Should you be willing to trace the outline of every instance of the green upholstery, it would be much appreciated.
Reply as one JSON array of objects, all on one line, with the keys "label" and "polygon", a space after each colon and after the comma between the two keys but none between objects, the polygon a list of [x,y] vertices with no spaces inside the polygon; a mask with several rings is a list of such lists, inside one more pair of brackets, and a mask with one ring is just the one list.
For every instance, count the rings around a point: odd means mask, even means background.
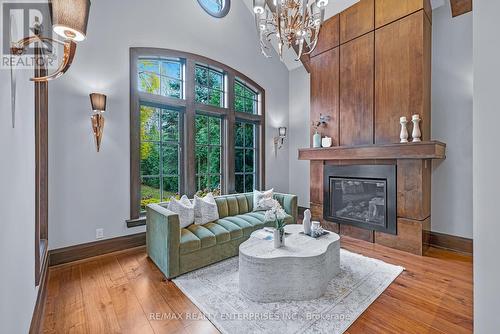
[{"label": "green upholstery", "polygon": [[[216,198],[220,219],[204,225],[193,225],[180,229],[178,215],[165,208],[166,204],[152,204],[147,207],[147,245],[148,255],[164,274],[168,278],[173,278],[182,274],[225,259],[234,256],[238,255],[240,244],[249,238],[251,233],[266,226],[273,226],[273,222],[265,222],[264,217],[265,212],[261,211],[253,212],[253,193],[220,196]],[[285,221],[288,225],[296,223],[298,213],[297,196],[276,193],[274,197],[280,202],[287,214]]]}]

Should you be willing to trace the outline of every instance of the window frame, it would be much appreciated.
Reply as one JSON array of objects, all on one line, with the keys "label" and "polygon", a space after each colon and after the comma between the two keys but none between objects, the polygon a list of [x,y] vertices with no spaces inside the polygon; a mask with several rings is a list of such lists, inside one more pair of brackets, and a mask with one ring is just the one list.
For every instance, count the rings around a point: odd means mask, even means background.
[{"label": "window frame", "polygon": [[[142,185],[141,179],[145,177],[150,178],[158,177],[160,180],[160,196],[164,202],[163,194],[164,190],[163,187],[164,177],[178,177],[179,181],[178,191],[182,193],[182,188],[184,177],[182,163],[184,160],[184,125],[184,109],[177,107],[173,107],[165,105],[160,105],[146,101],[139,100],[139,115],[141,111],[140,107],[145,106],[158,109],[173,111],[178,112],[178,139],[176,143],[174,140],[163,140],[161,130],[161,124],[159,124],[160,136],[158,141],[150,141],[152,140],[142,141],[139,137],[139,149],[143,143],[146,142],[154,143],[160,146],[160,151],[159,172],[158,176],[154,175],[141,175],[140,166],[139,167],[139,183],[140,181],[139,190]],[[170,175],[163,174],[163,161],[162,156],[163,152],[162,150],[164,143],[169,144],[173,144],[178,146],[178,175],[168,174]],[[161,113],[158,120],[161,122]],[[141,208],[140,213],[144,212]],[[139,165],[141,160],[139,156]]]},{"label": "window frame", "polygon": [[[195,83],[195,87],[193,88],[199,87],[207,89],[207,98],[209,101],[213,91],[217,91],[221,93],[221,101],[220,101],[222,105],[216,106],[209,103],[197,102],[195,94],[195,102],[201,104],[210,106],[218,108],[227,108],[228,103],[227,92],[227,77],[226,73],[222,70],[213,66],[205,64],[197,63],[195,65],[195,72],[196,68],[200,68],[207,72],[207,85],[199,84]],[[210,76],[210,72],[214,72],[222,75],[222,83],[221,81],[222,88],[218,89],[210,87],[209,81]]]},{"label": "window frame", "polygon": [[[180,78],[176,78],[161,74],[161,65],[163,64],[159,64],[160,66],[158,73],[154,73],[149,71],[145,71],[143,72],[152,73],[158,75],[160,79],[160,94],[155,94],[149,93],[142,91],[139,92],[144,93],[149,95],[162,96],[174,99],[185,99],[185,64],[183,60],[179,58],[168,57],[168,58],[162,57],[164,58],[156,57],[149,57],[145,56],[143,57],[139,57],[138,60],[142,59],[154,61],[155,60],[160,60],[163,62],[175,62],[179,63],[181,67],[180,74]],[[172,80],[177,81],[181,84],[180,91],[180,98],[162,95],[162,78],[166,78],[168,80]]]},{"label": "window frame", "polygon": [[[235,193],[235,156],[234,125],[238,121],[256,124],[256,143],[258,152],[257,160],[255,164],[257,173],[256,188],[265,189],[265,90],[247,76],[224,64],[200,55],[174,50],[154,48],[132,47],[130,53],[130,218],[127,222],[128,226],[144,225],[144,218],[141,214],[140,206],[141,202],[140,161],[140,121],[139,112],[141,103],[153,104],[160,108],[173,108],[182,110],[183,125],[181,129],[181,153],[182,159],[180,173],[182,179],[179,191],[191,197],[195,194],[196,190],[195,145],[195,118],[197,113],[220,117],[222,121],[222,137],[221,165],[222,175],[221,190],[222,194]],[[139,58],[180,59],[183,63],[184,93],[181,99],[152,94],[139,91],[137,67]],[[225,103],[223,108],[206,104],[195,102],[195,68],[196,64],[218,69],[224,72]],[[237,79],[258,93],[258,101],[257,114],[253,114],[235,111],[235,83]]]},{"label": "window frame", "polygon": [[226,16],[229,13],[231,5],[231,0],[225,0],[225,1],[224,5],[220,11],[216,12],[213,11],[206,7],[206,4],[201,1],[203,0],[197,0],[200,6],[206,13],[215,18],[222,18]]},{"label": "window frame", "polygon": [[[237,118],[234,125],[237,123],[248,124],[255,126],[253,135],[254,139],[254,143],[252,147],[246,145],[246,131],[244,131],[244,146],[236,146],[235,142],[235,149],[239,149],[243,150],[243,172],[239,172],[235,170],[235,175],[243,175],[243,186],[246,192],[247,191],[246,186],[246,175],[253,175],[254,181],[254,188],[256,184],[255,180],[259,180],[260,172],[258,167],[260,163],[261,156],[260,155],[260,148],[261,150],[259,131],[259,125],[253,122],[248,121]],[[254,170],[251,172],[245,172],[246,164],[246,150],[250,150],[254,151]],[[236,186],[236,180],[235,182],[235,188]]]},{"label": "window frame", "polygon": [[252,109],[256,109],[251,112],[245,111],[247,110],[240,111],[236,111],[235,107],[235,111],[239,113],[251,114],[255,115],[260,113],[260,92],[242,79],[237,77],[236,79],[235,77],[235,85],[240,85],[244,89],[249,90],[257,96],[255,98],[251,98],[243,95],[239,95],[235,93],[235,100],[236,102],[236,97],[238,97],[244,101],[247,100],[251,100],[253,105]]},{"label": "window frame", "polygon": [[[202,173],[196,172],[196,164],[195,167],[195,171],[196,183],[198,183],[198,178],[201,174],[210,177],[210,176],[219,175],[220,177],[220,190],[224,189],[226,184],[225,179],[224,167],[223,167],[225,159],[224,152],[224,144],[226,140],[224,133],[225,133],[225,120],[222,116],[197,110],[199,111],[196,111],[195,118],[198,116],[205,117],[209,120],[211,118],[220,119],[220,132],[221,130],[220,139],[220,145],[213,144],[207,143],[209,144],[197,144],[195,139],[195,150],[197,146],[201,146],[205,147],[209,150],[214,147],[220,147],[220,174],[206,173]],[[202,189],[198,189],[198,185],[196,185],[196,190],[204,190]],[[196,156],[195,158],[195,164],[196,162]],[[209,132],[208,135],[210,137]]]}]

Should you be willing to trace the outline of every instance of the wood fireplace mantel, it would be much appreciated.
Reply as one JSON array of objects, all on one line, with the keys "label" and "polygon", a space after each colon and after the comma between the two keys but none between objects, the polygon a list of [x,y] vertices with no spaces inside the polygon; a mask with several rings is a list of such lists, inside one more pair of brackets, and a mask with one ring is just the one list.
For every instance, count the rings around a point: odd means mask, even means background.
[{"label": "wood fireplace mantel", "polygon": [[341,146],[326,148],[309,148],[299,149],[298,154],[299,160],[365,160],[388,159],[445,159],[446,144],[438,141],[422,141],[424,142],[408,143],[384,144],[353,146]]},{"label": "wood fireplace mantel", "polygon": [[[354,146],[340,146],[328,148],[317,148],[299,149],[298,155],[300,160],[309,160],[311,180],[310,193],[310,208],[314,219],[319,219],[324,226],[331,231],[406,251],[415,254],[422,255],[428,242],[428,233],[431,229],[431,173],[432,167],[428,160],[439,159],[445,159],[446,144],[438,141],[425,141],[415,143],[377,144]],[[352,164],[364,164],[368,165],[391,164],[396,166],[397,176],[396,186],[397,190],[397,235],[341,224],[326,220],[323,214],[324,204],[324,169],[329,165],[350,165]]]}]

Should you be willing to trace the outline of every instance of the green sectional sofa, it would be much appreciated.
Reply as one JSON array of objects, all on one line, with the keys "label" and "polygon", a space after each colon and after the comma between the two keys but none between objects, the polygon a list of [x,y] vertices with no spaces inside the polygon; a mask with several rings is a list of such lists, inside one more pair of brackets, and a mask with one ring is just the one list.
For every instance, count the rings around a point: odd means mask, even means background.
[{"label": "green sectional sofa", "polygon": [[[168,279],[231,257],[238,255],[240,244],[249,238],[252,232],[265,226],[273,226],[273,222],[264,222],[264,211],[253,212],[253,193],[246,193],[215,197],[220,219],[203,225],[192,224],[186,228],[180,228],[178,215],[166,209],[167,203],[152,204],[147,207],[147,249],[148,255]],[[279,202],[287,213],[286,224],[296,224],[298,212],[297,196],[275,193],[274,198]]]}]

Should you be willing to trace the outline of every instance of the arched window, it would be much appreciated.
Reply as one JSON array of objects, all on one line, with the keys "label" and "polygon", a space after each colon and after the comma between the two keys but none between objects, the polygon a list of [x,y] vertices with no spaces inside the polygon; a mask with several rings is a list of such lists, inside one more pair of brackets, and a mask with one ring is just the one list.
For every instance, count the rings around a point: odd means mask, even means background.
[{"label": "arched window", "polygon": [[210,15],[217,18],[221,18],[227,15],[230,9],[230,0],[198,0],[198,2],[203,9]]},{"label": "arched window", "polygon": [[198,55],[170,50],[143,48],[131,48],[130,54],[131,74],[130,128],[131,138],[131,212],[132,224],[142,221],[140,217],[147,204],[168,201],[172,196],[185,194],[191,196],[198,191],[220,193],[248,192],[264,187],[264,150],[263,143],[265,123],[264,90],[249,78],[228,66]]}]

